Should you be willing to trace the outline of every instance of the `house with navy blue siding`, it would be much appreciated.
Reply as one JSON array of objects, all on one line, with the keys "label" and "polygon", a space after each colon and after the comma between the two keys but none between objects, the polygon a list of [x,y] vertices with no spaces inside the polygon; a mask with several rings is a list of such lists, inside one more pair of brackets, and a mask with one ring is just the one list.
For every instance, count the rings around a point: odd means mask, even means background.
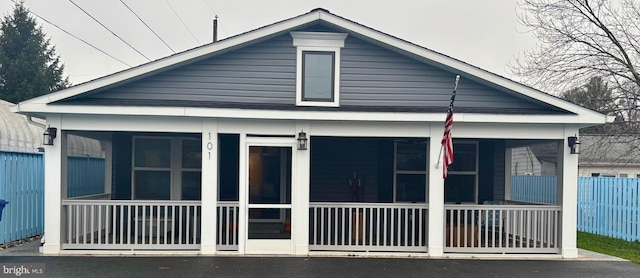
[{"label": "house with navy blue siding", "polygon": [[[578,156],[569,148],[579,128],[610,122],[608,117],[431,50],[317,8],[299,16],[17,104],[12,111],[46,119],[52,140],[45,147],[45,235],[43,254],[185,254],[338,255],[357,254],[365,256],[382,254],[442,257],[460,254],[493,254],[506,257],[532,254],[569,258],[576,258],[576,197]],[[512,150],[531,146],[540,146],[557,150],[549,163],[555,166],[546,174],[557,176],[557,203],[535,204],[511,199],[512,175],[520,153]],[[100,140],[106,155],[104,193],[67,198],[66,140],[71,134]],[[441,147],[446,113],[456,77],[460,76],[453,114],[453,161],[444,180]]]}]

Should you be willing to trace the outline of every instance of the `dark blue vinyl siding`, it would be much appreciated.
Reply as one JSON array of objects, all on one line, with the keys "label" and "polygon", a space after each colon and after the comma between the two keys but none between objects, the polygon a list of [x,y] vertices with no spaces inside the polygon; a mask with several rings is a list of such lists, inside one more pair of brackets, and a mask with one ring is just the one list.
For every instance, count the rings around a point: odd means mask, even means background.
[{"label": "dark blue vinyl siding", "polygon": [[[295,107],[296,51],[290,35],[286,33],[266,41],[232,51],[201,61],[186,65],[110,89],[83,95],[61,102],[103,105],[140,105],[223,107],[278,109],[328,110],[327,108]],[[340,107],[330,110],[364,111],[381,111],[444,112],[448,105],[456,73],[450,72],[349,35],[345,42],[345,47],[341,50]],[[542,103],[495,89],[463,77],[460,82],[455,107],[458,112],[503,113],[535,114],[540,113],[569,113]]]},{"label": "dark blue vinyl siding", "polygon": [[291,40],[286,35],[252,46],[178,68],[103,92],[88,96],[90,98],[109,100],[175,100],[199,102],[261,103],[284,104],[295,104],[295,63],[296,53]]}]

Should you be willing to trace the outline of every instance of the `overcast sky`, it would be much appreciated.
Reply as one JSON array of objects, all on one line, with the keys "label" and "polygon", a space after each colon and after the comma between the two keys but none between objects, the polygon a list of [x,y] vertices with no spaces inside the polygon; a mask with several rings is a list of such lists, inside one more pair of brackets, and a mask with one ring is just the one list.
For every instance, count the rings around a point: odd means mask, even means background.
[{"label": "overcast sky", "polygon": [[[73,4],[75,3],[148,58],[154,60],[173,54],[172,50],[179,52],[212,42],[212,20],[216,14],[219,18],[219,40],[285,19],[300,15],[318,7],[324,8],[335,14],[375,29],[442,53],[495,73],[512,78],[506,71],[507,63],[535,46],[535,40],[517,21],[517,9],[515,1],[493,0],[384,0],[191,0],[25,0],[26,6],[35,13],[129,65],[124,64],[96,50],[43,21],[38,19],[65,65],[65,74],[76,84],[147,62],[149,61],[112,34]],[[4,17],[11,12],[14,4],[9,0],[1,0],[0,5]],[[154,31],[167,43],[169,48],[149,30],[122,2],[126,3]]]}]

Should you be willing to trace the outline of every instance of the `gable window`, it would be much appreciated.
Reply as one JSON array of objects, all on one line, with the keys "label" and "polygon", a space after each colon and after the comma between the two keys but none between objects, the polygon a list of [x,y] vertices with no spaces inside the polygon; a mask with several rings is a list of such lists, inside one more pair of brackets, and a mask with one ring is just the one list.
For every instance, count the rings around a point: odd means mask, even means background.
[{"label": "gable window", "polygon": [[344,42],[347,34],[339,33],[317,32],[290,32],[293,39],[293,44],[296,48],[296,105],[301,106],[315,106],[338,107],[340,98],[340,49],[344,46]]},{"label": "gable window", "polygon": [[334,84],[335,78],[334,74],[335,54],[334,52],[303,51],[303,63],[302,84],[302,101],[316,101],[333,102],[334,96]]}]

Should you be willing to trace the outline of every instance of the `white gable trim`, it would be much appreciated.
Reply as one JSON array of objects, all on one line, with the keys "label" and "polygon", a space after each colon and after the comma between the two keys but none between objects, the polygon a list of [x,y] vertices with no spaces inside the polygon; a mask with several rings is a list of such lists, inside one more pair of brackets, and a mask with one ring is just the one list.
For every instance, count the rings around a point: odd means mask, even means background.
[{"label": "white gable trim", "polygon": [[21,102],[26,104],[37,103],[45,104],[54,102],[125,81],[134,78],[141,76],[163,69],[175,66],[189,61],[207,56],[226,49],[262,38],[269,35],[287,30],[318,19],[320,11],[312,13],[309,13],[233,37],[186,51],[167,57],[100,78],[59,91]]},{"label": "white gable trim", "polygon": [[[160,70],[177,66],[183,63],[198,59],[202,59],[217,52],[274,34],[292,29],[315,20],[320,19],[350,31],[418,56],[456,73],[465,76],[478,78],[495,85],[521,94],[571,112],[589,119],[588,123],[597,124],[612,122],[613,118],[571,103],[489,72],[439,53],[394,37],[332,14],[320,9],[308,13],[251,31],[243,34],[177,54],[136,67],[63,90],[22,102],[10,109],[14,112],[36,113],[41,112],[54,112],[48,109],[27,111],[21,109],[24,105],[35,104],[47,104],[78,95],[148,74]],[[555,116],[556,121],[561,119]]]},{"label": "white gable trim", "polygon": [[[597,114],[602,118],[603,124],[607,117],[597,112],[582,107],[532,88],[508,79],[471,65],[423,47],[411,43],[372,29],[364,27],[361,25],[344,19],[329,13],[322,13],[320,18],[332,24],[337,25],[393,47],[409,52],[446,67],[455,72],[463,73],[482,79],[499,86],[522,94],[568,111],[578,114]],[[613,122],[613,117],[612,119],[606,122]]]}]

